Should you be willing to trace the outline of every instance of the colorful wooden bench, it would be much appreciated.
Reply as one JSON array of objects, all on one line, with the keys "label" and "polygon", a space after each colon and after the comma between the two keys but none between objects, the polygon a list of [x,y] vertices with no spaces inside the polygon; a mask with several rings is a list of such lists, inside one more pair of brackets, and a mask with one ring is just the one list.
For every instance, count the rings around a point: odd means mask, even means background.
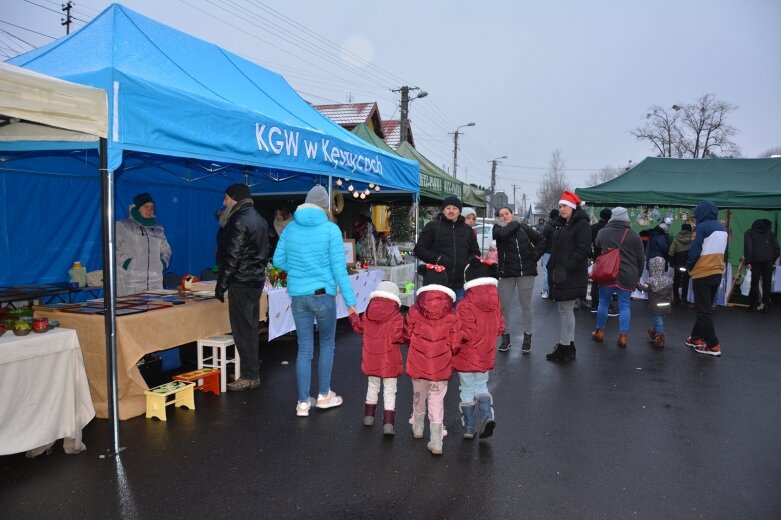
[{"label": "colorful wooden bench", "polygon": [[[193,388],[194,390],[195,384],[191,382],[175,381],[170,382],[145,391],[147,401],[146,414],[146,418],[156,417],[163,421],[166,421],[166,407],[173,404],[177,407],[186,407],[191,410],[195,409]],[[168,397],[173,397],[170,401]]]},{"label": "colorful wooden bench", "polygon": [[220,378],[221,372],[219,369],[211,368],[203,368],[203,369],[191,371],[173,376],[173,380],[187,382],[195,382],[196,386],[195,389],[199,389],[205,392],[210,392],[216,395],[220,395],[221,391],[220,384]]}]

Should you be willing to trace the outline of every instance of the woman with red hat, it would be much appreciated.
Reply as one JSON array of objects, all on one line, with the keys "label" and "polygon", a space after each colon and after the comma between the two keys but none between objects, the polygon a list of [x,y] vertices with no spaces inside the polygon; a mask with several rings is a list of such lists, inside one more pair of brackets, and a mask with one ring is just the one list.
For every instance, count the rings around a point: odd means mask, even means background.
[{"label": "woman with red hat", "polygon": [[581,206],[582,200],[574,192],[564,191],[559,202],[559,219],[553,223],[557,227],[554,234],[552,251],[547,265],[550,291],[550,298],[558,303],[558,309],[560,317],[560,341],[555,346],[554,351],[546,356],[548,360],[556,362],[567,362],[577,357],[574,342],[575,320],[574,309],[577,298],[585,298],[588,284],[588,259],[591,252],[591,238],[590,219]]}]

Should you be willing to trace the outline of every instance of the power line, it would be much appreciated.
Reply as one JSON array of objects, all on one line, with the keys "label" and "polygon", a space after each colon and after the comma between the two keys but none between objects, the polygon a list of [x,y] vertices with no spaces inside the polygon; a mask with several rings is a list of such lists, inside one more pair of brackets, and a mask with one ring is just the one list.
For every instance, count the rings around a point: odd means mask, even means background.
[{"label": "power line", "polygon": [[31,32],[39,35],[47,37],[53,39],[58,39],[55,37],[51,36],[47,34],[41,33],[28,28],[11,23],[4,20],[0,20],[0,22],[4,23],[11,26]]},{"label": "power line", "polygon": [[1,32],[18,40],[33,48],[35,48],[35,46],[15,35],[2,29],[0,29],[0,33]]}]

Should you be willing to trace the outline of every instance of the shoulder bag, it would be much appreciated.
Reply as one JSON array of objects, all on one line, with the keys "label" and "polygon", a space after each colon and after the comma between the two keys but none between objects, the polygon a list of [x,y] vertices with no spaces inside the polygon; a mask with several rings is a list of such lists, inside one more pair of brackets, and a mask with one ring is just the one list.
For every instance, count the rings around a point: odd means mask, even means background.
[{"label": "shoulder bag", "polygon": [[601,255],[597,257],[594,263],[591,274],[591,279],[598,284],[604,284],[613,282],[617,280],[619,273],[621,261],[621,253],[620,248],[630,228],[626,228],[618,247],[607,249],[603,251]]}]

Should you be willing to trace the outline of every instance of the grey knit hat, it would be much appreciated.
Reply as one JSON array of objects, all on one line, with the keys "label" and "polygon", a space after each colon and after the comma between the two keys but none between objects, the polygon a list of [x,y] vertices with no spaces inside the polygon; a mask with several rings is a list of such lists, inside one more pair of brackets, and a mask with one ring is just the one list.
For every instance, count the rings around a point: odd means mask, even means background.
[{"label": "grey knit hat", "polygon": [[328,193],[325,188],[321,185],[316,185],[308,192],[305,201],[305,203],[313,204],[318,206],[325,210],[329,210],[329,198]]},{"label": "grey knit hat", "polygon": [[619,206],[613,209],[609,222],[618,221],[624,221],[629,222],[629,217],[627,211],[624,207]]}]

